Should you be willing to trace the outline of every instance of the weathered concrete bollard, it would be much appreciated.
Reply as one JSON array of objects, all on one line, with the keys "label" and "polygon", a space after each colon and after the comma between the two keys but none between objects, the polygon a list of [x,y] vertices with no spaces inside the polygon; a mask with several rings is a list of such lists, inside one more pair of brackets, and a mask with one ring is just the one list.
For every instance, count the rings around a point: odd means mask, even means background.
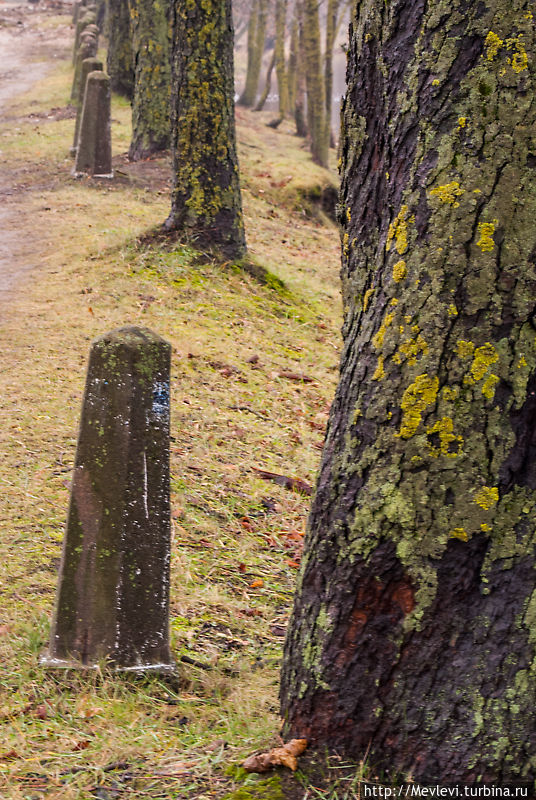
[{"label": "weathered concrete bollard", "polygon": [[78,51],[80,44],[80,37],[83,31],[90,25],[96,24],[96,15],[92,12],[85,8],[79,17],[76,24],[73,50],[72,63],[75,64]]},{"label": "weathered concrete bollard", "polygon": [[79,48],[74,71],[71,93],[71,101],[75,102],[79,96],[81,91],[84,92],[85,88],[81,84],[81,80],[82,64],[85,59],[96,57],[98,48],[97,39],[93,36],[90,35],[82,41]]},{"label": "weathered concrete bollard", "polygon": [[76,102],[77,112],[75,123],[75,127],[73,139],[73,145],[70,151],[71,156],[76,156],[80,126],[82,114],[85,89],[88,74],[93,71],[103,71],[103,64],[96,57],[84,59],[82,62],[80,79],[79,92]]},{"label": "weathered concrete bollard", "polygon": [[88,74],[86,82],[75,164],[73,171],[74,177],[80,177],[86,174],[102,178],[113,178],[111,148],[111,94],[109,77],[100,71],[93,71]]},{"label": "weathered concrete bollard", "polygon": [[100,667],[104,661],[117,670],[175,673],[175,666],[170,652],[168,630],[170,534],[169,475],[169,378],[171,345],[148,329],[126,327],[107,334],[93,343],[90,356],[55,610],[48,651],[40,662],[51,668]]}]

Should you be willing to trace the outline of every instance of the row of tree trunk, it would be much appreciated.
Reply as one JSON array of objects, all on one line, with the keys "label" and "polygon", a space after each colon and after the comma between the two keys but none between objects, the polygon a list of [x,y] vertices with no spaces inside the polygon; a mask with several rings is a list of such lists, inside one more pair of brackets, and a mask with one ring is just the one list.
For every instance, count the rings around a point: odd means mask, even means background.
[{"label": "row of tree trunk", "polygon": [[170,0],[108,0],[107,27],[108,46],[107,67],[111,80],[112,90],[128,98],[132,102],[133,118],[133,132],[129,155],[132,160],[138,160],[169,147],[170,137],[171,44]]},{"label": "row of tree trunk", "polygon": [[[328,0],[325,14],[321,20],[318,0],[296,0],[289,15],[288,0],[253,0],[249,19],[248,36],[248,57],[245,87],[239,101],[241,105],[262,110],[269,94],[274,67],[276,72],[279,101],[279,117],[271,124],[275,127],[287,116],[294,115],[297,135],[309,137],[313,160],[323,166],[328,166],[329,145],[333,140],[331,125],[333,98],[333,60],[335,44],[349,5],[348,0]],[[259,95],[262,62],[267,43],[268,17],[273,10],[275,35],[272,54],[268,64],[264,88]],[[324,27],[324,47],[322,48],[321,27]],[[285,53],[288,39],[288,59]]]},{"label": "row of tree trunk", "polygon": [[129,154],[130,160],[138,160],[171,147],[173,183],[171,211],[164,227],[202,250],[206,250],[232,260],[241,259],[246,253],[235,137],[234,105],[233,27],[230,0],[154,0],[107,0],[108,70],[114,90],[132,101],[133,131]]}]

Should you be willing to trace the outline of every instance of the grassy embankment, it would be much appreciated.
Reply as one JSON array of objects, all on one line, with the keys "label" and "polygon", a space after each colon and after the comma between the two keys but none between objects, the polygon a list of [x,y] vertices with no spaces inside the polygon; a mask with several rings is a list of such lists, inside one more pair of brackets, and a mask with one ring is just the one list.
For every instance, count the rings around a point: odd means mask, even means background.
[{"label": "grassy embankment", "polygon": [[[0,525],[0,625],[1,695],[0,794],[1,798],[177,797],[280,797],[279,785],[255,777],[236,779],[228,769],[256,748],[270,746],[278,733],[277,698],[278,664],[299,556],[309,499],[258,478],[254,466],[313,482],[335,380],[339,339],[338,236],[334,226],[301,195],[334,179],[311,164],[307,151],[287,128],[276,132],[265,127],[266,116],[238,111],[239,148],[247,235],[251,256],[286,283],[285,292],[265,287],[244,273],[202,258],[186,247],[145,247],[136,238],[165,219],[170,202],[166,159],[131,166],[119,158],[117,178],[111,182],[71,179],[68,157],[74,120],[61,118],[70,92],[71,70],[67,57],[12,108],[12,119],[0,129],[0,149],[15,178],[17,225],[26,234],[37,265],[7,306],[0,307],[0,418],[2,514]],[[158,681],[135,683],[101,674],[58,676],[43,672],[37,661],[48,637],[89,343],[94,337],[126,323],[150,327],[172,342],[172,486],[173,532],[171,626],[174,651],[206,663],[208,670],[180,663],[180,691]],[[129,144],[129,107],[117,98],[113,110],[113,150],[124,154]],[[47,25],[65,25],[65,18],[47,18]],[[287,373],[303,374],[311,383],[290,378]]]}]

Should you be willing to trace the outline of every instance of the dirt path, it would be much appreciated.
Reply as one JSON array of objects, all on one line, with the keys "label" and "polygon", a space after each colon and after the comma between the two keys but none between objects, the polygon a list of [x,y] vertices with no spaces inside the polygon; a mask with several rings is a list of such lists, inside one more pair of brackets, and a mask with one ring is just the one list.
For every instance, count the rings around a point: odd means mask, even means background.
[{"label": "dirt path", "polygon": [[[16,125],[17,113],[14,102],[44,76],[53,63],[55,41],[50,41],[51,34],[39,26],[44,13],[27,2],[7,2],[0,0],[0,51],[2,58],[0,69],[0,124],[11,121]],[[21,286],[28,278],[28,274],[39,265],[41,255],[40,238],[32,225],[31,219],[24,207],[24,199],[17,185],[16,177],[2,159],[2,141],[0,137],[0,305],[17,286]]]}]

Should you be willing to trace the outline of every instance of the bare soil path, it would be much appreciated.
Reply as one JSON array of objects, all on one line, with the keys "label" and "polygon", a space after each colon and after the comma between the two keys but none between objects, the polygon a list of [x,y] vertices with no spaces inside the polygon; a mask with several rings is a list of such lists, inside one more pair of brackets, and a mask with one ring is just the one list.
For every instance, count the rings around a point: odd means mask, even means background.
[{"label": "bare soil path", "polygon": [[[17,110],[15,101],[44,76],[52,65],[58,49],[66,44],[54,38],[54,30],[41,25],[48,12],[27,2],[8,2],[0,0],[0,124],[10,123],[17,126]],[[38,266],[42,254],[39,233],[32,224],[31,216],[24,206],[25,189],[20,187],[20,176],[9,167],[2,155],[2,139],[0,136],[0,305],[16,287],[21,288],[29,273]]]}]

